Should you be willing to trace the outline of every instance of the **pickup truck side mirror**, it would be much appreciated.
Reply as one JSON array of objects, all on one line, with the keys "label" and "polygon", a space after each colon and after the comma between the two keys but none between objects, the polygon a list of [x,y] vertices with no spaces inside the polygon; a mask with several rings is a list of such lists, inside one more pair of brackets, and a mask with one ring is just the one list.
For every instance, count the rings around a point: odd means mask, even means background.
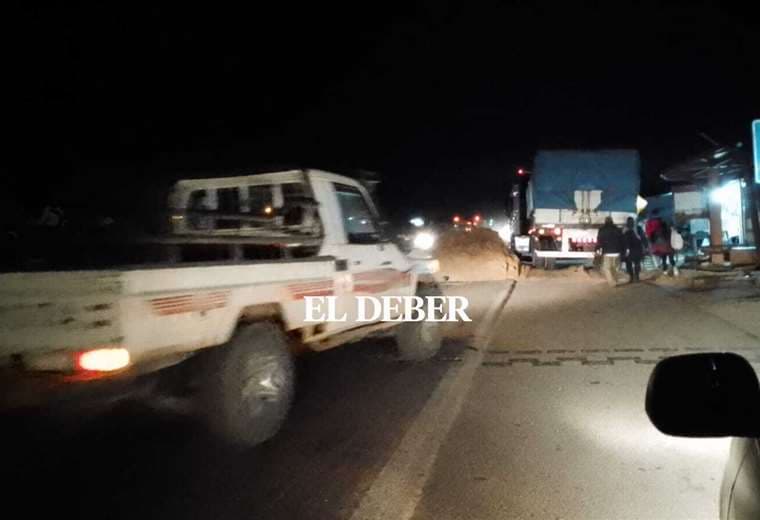
[{"label": "pickup truck side mirror", "polygon": [[723,437],[728,436],[751,437],[760,436],[760,386],[754,370],[747,360],[737,354],[727,353],[706,353],[677,356],[664,359],[656,365],[650,377],[646,397],[646,412],[657,429],[668,435],[687,437]]},{"label": "pickup truck side mirror", "polygon": [[386,220],[382,220],[378,222],[379,232],[379,238],[380,242],[386,243],[390,242],[394,242],[393,232],[391,222]]}]

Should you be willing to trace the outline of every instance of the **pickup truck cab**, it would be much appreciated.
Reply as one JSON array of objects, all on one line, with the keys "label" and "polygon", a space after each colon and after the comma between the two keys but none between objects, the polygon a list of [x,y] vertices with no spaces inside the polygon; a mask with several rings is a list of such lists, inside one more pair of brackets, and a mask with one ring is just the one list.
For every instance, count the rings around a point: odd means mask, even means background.
[{"label": "pickup truck cab", "polygon": [[[195,411],[206,417],[214,430],[233,442],[252,446],[274,435],[284,420],[293,394],[293,355],[305,350],[320,351],[384,332],[394,333],[402,358],[423,359],[434,355],[442,341],[437,322],[358,322],[354,298],[359,295],[402,296],[436,293],[435,287],[421,282],[432,263],[417,264],[382,236],[377,209],[364,186],[354,179],[318,170],[295,170],[274,173],[178,181],[169,193],[167,213],[161,217],[160,232],[109,232],[97,239],[79,237],[55,246],[57,256],[17,266],[0,275],[0,354],[3,408],[54,407],[66,410],[109,404],[128,398],[152,399],[168,393],[188,400]],[[341,321],[306,322],[304,300],[308,296],[334,296]]]}]

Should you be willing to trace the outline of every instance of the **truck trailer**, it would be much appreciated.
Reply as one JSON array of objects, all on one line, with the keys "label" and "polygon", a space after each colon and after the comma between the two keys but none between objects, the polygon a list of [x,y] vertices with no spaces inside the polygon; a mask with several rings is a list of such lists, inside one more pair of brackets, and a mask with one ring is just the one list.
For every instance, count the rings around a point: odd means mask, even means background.
[{"label": "truck trailer", "polygon": [[530,261],[537,267],[550,269],[559,264],[592,264],[596,248],[597,233],[607,217],[611,217],[616,225],[623,226],[628,217],[636,218],[637,212],[636,206],[640,183],[640,157],[636,150],[546,150],[537,152],[532,171],[523,171],[512,188],[510,199],[511,224],[513,232],[511,240],[512,249],[523,258]]}]

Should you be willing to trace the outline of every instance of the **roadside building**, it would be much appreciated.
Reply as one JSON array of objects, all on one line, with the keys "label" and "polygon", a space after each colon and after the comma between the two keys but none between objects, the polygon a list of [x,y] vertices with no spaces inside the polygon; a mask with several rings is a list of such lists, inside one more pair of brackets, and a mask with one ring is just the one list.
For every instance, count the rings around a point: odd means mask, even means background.
[{"label": "roadside building", "polygon": [[[701,249],[710,255],[711,262],[719,264],[727,262],[738,265],[757,262],[755,229],[757,229],[757,194],[752,179],[750,161],[741,146],[714,148],[665,170],[660,177],[671,183],[672,189],[671,193],[652,198],[649,204],[662,206],[664,211],[672,215],[671,221],[685,236],[688,245],[696,250]],[[646,209],[651,212],[652,205]]]}]

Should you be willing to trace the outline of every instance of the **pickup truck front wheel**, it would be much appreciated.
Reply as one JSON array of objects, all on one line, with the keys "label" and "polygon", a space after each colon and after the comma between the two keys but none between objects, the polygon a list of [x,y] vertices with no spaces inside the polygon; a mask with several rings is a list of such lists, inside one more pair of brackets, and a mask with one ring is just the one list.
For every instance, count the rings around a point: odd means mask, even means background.
[{"label": "pickup truck front wheel", "polygon": [[294,366],[285,338],[281,330],[273,323],[264,322],[241,326],[229,343],[213,353],[203,391],[205,412],[212,430],[228,441],[241,446],[251,446],[262,443],[275,435],[284,421],[292,400],[294,389]]},{"label": "pickup truck front wheel", "polygon": [[[429,359],[436,355],[440,349],[442,341],[442,331],[441,322],[429,321],[429,315],[425,321],[417,322],[405,322],[395,328],[395,338],[400,358],[409,361],[420,361]],[[443,294],[437,286],[426,286],[417,290],[417,295],[422,297],[431,296],[439,296]],[[435,319],[441,319],[440,315]]]}]

